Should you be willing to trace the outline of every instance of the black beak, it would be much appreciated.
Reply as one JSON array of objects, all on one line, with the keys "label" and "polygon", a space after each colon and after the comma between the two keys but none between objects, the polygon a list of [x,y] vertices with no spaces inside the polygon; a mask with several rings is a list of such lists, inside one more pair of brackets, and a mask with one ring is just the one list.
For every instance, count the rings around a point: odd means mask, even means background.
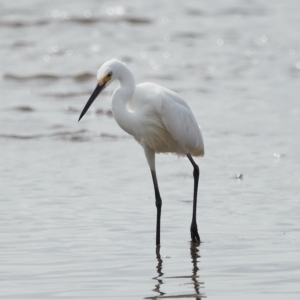
[{"label": "black beak", "polygon": [[95,89],[85,106],[78,120],[78,123],[87,111],[91,105],[97,97],[101,91],[105,86],[105,84],[99,85],[101,84],[97,84],[96,88]]}]

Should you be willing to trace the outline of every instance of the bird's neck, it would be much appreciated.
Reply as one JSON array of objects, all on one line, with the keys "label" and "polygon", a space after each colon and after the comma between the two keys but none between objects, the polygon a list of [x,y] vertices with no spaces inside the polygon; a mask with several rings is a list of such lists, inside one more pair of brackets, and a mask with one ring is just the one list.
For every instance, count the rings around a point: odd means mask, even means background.
[{"label": "bird's neck", "polygon": [[135,116],[134,112],[130,112],[127,108],[127,104],[131,99],[135,90],[135,81],[133,76],[129,70],[123,76],[119,78],[120,86],[114,91],[112,99],[112,112],[115,119],[118,124],[123,130],[132,135],[134,135],[134,127],[135,121],[134,123]]}]

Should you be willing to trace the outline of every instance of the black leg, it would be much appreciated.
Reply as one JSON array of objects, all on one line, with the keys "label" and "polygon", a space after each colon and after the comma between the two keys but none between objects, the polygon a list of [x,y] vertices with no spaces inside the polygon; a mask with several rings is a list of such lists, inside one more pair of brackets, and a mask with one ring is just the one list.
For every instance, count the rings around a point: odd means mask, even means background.
[{"label": "black leg", "polygon": [[156,233],[156,246],[159,246],[160,244],[160,229],[161,211],[162,201],[161,199],[157,181],[156,172],[152,170],[151,171],[154,187],[155,192],[155,196],[156,202],[155,202],[157,209],[157,214]]},{"label": "black leg", "polygon": [[189,154],[187,154],[188,159],[189,159],[192,164],[194,168],[193,177],[194,175],[194,186],[193,205],[193,213],[191,227],[190,229],[191,233],[192,242],[197,243],[195,242],[200,243],[200,237],[198,233],[196,218],[197,200],[198,185],[199,177],[199,168],[197,164],[194,161],[191,155]]}]

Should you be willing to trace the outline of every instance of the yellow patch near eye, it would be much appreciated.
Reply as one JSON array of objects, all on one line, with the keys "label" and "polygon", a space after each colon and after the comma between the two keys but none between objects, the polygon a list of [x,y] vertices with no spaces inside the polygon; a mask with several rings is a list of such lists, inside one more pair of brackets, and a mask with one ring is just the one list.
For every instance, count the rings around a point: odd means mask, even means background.
[{"label": "yellow patch near eye", "polygon": [[99,80],[99,83],[102,85],[108,82],[111,78],[111,76],[107,76],[103,77],[103,78]]}]

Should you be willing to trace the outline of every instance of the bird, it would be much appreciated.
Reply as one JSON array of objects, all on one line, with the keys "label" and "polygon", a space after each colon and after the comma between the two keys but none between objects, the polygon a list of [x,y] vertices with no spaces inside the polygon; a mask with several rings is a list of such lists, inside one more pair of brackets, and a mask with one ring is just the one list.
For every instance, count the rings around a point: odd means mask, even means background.
[{"label": "bird", "polygon": [[131,136],[142,146],[151,172],[154,189],[156,210],[156,246],[160,246],[160,233],[162,200],[160,194],[156,172],[155,159],[155,154],[162,153],[171,153],[180,156],[187,156],[193,167],[193,173],[194,183],[192,220],[190,228],[191,239],[193,243],[201,243],[197,225],[196,217],[198,186],[200,170],[193,157],[204,156],[204,145],[201,130],[192,111],[184,99],[177,93],[169,89],[154,83],[147,82],[136,85],[133,74],[125,64],[117,59],[111,59],[103,64],[97,72],[97,83],[94,90],[79,116],[78,122],[80,121],[99,94],[114,81],[119,81],[119,86],[114,90],[111,103],[112,113],[115,120],[120,127]]}]

